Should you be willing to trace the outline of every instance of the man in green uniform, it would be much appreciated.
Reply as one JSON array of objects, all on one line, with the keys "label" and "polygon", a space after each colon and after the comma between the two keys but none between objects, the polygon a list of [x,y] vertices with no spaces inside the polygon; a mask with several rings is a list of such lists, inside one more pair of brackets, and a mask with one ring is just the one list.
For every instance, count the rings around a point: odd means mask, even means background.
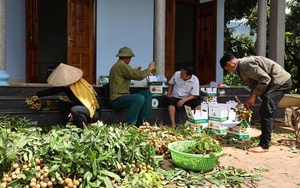
[{"label": "man in green uniform", "polygon": [[155,67],[155,63],[151,61],[147,69],[141,71],[141,67],[132,68],[129,64],[131,60],[131,58],[135,56],[131,49],[127,47],[122,47],[117,55],[115,56],[120,58],[112,67],[109,74],[110,101],[112,102],[112,107],[119,110],[122,109],[128,109],[126,120],[127,123],[139,126],[142,122],[149,120],[152,116],[152,95],[149,89],[136,93],[132,94],[131,95],[129,89],[131,80],[142,80],[148,76]]}]

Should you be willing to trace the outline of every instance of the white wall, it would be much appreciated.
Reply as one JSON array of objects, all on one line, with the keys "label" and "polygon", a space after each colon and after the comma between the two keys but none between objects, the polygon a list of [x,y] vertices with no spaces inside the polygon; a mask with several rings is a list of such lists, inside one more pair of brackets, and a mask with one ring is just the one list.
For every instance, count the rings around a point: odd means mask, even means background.
[{"label": "white wall", "polygon": [[224,1],[226,0],[217,0],[217,36],[216,43],[217,41],[216,47],[217,45],[216,58],[216,82],[219,83],[223,83],[223,70],[220,65],[219,61],[223,55],[224,53]]},{"label": "white wall", "polygon": [[7,32],[7,55],[6,70],[10,77],[8,81],[9,83],[16,82],[25,82],[26,76],[26,46],[25,17],[25,0],[7,0],[6,2],[7,12],[6,10],[7,18],[7,28],[6,26]]},{"label": "white wall", "polygon": [[[154,0],[97,0],[97,21],[96,25],[97,29],[96,37],[96,58],[97,66],[96,75],[98,84],[100,75],[108,75],[111,67],[117,60],[116,55],[120,47],[127,46],[131,48],[137,57],[132,58],[131,67],[141,66],[144,68],[148,67],[149,62],[153,60],[153,28]],[[7,82],[25,82],[26,74],[26,48],[25,9],[25,0],[7,0],[7,72],[11,78]],[[219,60],[223,54],[223,44],[224,28],[223,24],[224,6],[224,0],[218,0],[217,20],[217,77],[216,82],[223,82],[223,71],[219,65]]]},{"label": "white wall", "polygon": [[[149,63],[153,60],[153,26],[154,20],[153,16],[154,12],[154,4],[153,0],[98,0],[97,3],[97,55],[97,78],[101,75],[108,75],[111,67],[118,59],[115,55],[117,54],[119,49],[124,46],[130,47],[133,51],[135,55],[130,64],[133,67],[142,66],[142,68],[147,68]],[[96,82],[99,83],[99,78]]]}]

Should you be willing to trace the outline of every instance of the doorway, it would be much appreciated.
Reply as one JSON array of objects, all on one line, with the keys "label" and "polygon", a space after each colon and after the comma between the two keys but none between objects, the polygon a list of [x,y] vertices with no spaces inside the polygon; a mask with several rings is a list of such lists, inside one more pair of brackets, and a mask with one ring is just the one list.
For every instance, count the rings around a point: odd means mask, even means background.
[{"label": "doorway", "polygon": [[190,4],[186,4],[178,3],[176,5],[176,11],[175,18],[176,22],[175,27],[175,71],[179,71],[185,64],[190,64],[194,66],[194,53],[195,39],[194,35],[195,25],[195,6]]},{"label": "doorway", "polygon": [[185,64],[192,64],[195,68],[195,74],[198,78],[201,85],[205,85],[216,79],[216,12],[216,1],[212,0],[205,3],[200,3],[199,0],[166,0],[166,42],[165,74],[168,80],[171,78],[175,71],[179,70]]},{"label": "doorway", "polygon": [[83,78],[87,80],[90,84],[94,84],[96,80],[95,45],[95,0],[26,0],[26,83],[46,83],[48,77],[51,73],[61,62],[82,69],[83,73]]},{"label": "doorway", "polygon": [[47,83],[47,78],[56,67],[61,63],[67,63],[67,45],[66,41],[67,31],[67,0],[41,0],[38,5],[39,15],[39,22],[38,26],[39,34],[38,44],[39,58],[39,62],[38,73],[39,71],[38,82],[41,83]]}]

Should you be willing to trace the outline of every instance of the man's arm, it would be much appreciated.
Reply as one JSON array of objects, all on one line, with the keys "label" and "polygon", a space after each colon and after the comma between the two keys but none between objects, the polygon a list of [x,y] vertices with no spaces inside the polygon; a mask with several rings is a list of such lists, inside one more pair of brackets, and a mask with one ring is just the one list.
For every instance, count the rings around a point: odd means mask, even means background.
[{"label": "man's arm", "polygon": [[251,93],[249,97],[245,103],[245,106],[248,108],[254,106],[254,103],[256,99],[257,95],[256,95],[253,93]]},{"label": "man's arm", "polygon": [[167,97],[172,97],[173,86],[175,86],[170,84],[169,83],[168,88]]}]

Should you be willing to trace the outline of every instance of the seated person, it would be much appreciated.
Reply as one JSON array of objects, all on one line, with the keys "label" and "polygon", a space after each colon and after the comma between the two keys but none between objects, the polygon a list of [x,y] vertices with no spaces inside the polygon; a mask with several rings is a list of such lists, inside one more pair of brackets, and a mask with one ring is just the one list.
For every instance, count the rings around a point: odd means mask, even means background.
[{"label": "seated person", "polygon": [[129,64],[131,60],[131,58],[135,56],[130,48],[124,47],[119,50],[119,52],[115,57],[119,57],[118,61],[114,64],[110,70],[109,77],[110,100],[114,109],[128,109],[127,117],[126,118],[126,123],[135,125],[139,126],[144,121],[150,120],[152,116],[152,95],[149,89],[136,93],[130,95],[130,84],[131,80],[142,80],[147,77],[155,66],[155,62],[151,62],[146,70],[141,70],[141,67],[132,68]]},{"label": "seated person", "polygon": [[54,87],[39,91],[36,94],[36,96],[41,97],[47,96],[54,95],[64,92],[68,98],[69,101],[64,101],[60,100],[58,104],[58,109],[62,117],[63,123],[73,123],[78,127],[83,128],[89,123],[93,123],[97,122],[100,118],[101,114],[97,98],[97,94],[93,87],[85,80],[82,78],[83,72],[82,70],[72,66],[65,64],[61,63],[51,74],[47,80],[48,83]]},{"label": "seated person", "polygon": [[190,65],[184,65],[181,70],[176,72],[175,73],[169,81],[167,96],[169,99],[168,110],[171,122],[171,126],[175,129],[176,128],[175,117],[176,108],[180,108],[184,106],[185,105],[189,106],[194,109],[200,109],[199,87],[199,82],[198,78],[194,75],[194,68]]}]

